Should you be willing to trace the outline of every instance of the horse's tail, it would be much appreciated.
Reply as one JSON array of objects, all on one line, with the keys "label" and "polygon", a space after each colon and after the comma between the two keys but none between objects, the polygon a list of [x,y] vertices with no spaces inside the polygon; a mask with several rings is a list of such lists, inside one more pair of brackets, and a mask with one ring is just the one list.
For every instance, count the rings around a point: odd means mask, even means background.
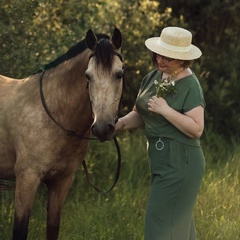
[{"label": "horse's tail", "polygon": [[11,190],[15,189],[15,179],[11,178],[6,179],[4,178],[5,179],[0,179],[0,191],[7,190]]}]

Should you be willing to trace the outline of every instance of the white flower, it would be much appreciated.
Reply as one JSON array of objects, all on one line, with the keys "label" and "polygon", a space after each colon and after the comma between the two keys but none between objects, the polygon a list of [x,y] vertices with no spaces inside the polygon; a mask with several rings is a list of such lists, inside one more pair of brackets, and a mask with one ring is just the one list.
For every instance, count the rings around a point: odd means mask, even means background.
[{"label": "white flower", "polygon": [[154,84],[156,85],[156,93],[157,97],[161,97],[165,98],[168,94],[172,94],[176,93],[175,88],[175,81],[174,81],[172,76],[167,78],[166,78],[160,81],[156,80],[154,80]]},{"label": "white flower", "polygon": [[154,84],[157,85],[158,84],[158,80],[154,80]]}]

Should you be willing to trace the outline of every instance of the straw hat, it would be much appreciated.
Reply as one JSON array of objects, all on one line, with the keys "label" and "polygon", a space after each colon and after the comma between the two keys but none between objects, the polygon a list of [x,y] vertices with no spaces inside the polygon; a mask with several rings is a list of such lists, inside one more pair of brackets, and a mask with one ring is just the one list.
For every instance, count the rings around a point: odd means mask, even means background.
[{"label": "straw hat", "polygon": [[146,47],[153,52],[171,58],[183,60],[191,60],[199,58],[202,54],[201,50],[197,47],[191,44],[192,42],[192,33],[187,30],[182,28],[176,27],[167,27],[162,30],[160,37],[153,37],[146,40],[145,43]]}]

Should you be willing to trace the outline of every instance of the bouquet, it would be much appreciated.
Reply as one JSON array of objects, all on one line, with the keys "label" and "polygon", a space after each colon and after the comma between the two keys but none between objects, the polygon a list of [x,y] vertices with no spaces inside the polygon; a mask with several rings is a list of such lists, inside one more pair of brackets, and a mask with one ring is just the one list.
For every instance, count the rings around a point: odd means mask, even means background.
[{"label": "bouquet", "polygon": [[173,80],[174,76],[175,75],[172,75],[167,78],[160,80],[155,80],[154,83],[156,87],[156,95],[157,97],[161,97],[165,98],[168,94],[170,94],[174,95],[176,93],[175,86],[175,81]]}]

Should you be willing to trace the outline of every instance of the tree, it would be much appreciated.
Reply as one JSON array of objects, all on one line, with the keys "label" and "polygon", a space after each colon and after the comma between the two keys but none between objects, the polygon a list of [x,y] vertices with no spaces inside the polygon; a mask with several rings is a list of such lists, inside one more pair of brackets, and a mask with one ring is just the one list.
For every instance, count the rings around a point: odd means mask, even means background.
[{"label": "tree", "polygon": [[134,104],[141,80],[152,67],[147,48],[145,47],[144,42],[147,38],[159,35],[163,27],[173,25],[188,28],[193,34],[193,42],[203,50],[203,56],[194,63],[194,70],[199,77],[204,88],[207,105],[206,112],[206,125],[212,127],[218,132],[228,137],[240,131],[240,114],[239,95],[240,85],[238,81],[240,74],[240,67],[238,61],[240,50],[239,38],[240,32],[239,28],[240,22],[238,15],[240,8],[240,2],[232,0],[218,0],[214,1],[202,0],[180,0],[176,1],[166,0],[162,1],[158,0],[118,0],[114,1],[108,0],[56,0],[51,2],[47,0],[1,0],[0,5],[0,73],[11,77],[20,78],[28,76],[63,53],[85,36],[86,32],[91,28],[96,33],[105,33],[111,35],[114,27],[118,27],[123,35],[123,46],[122,50],[125,64],[126,82],[126,87],[123,101],[124,113],[130,110]]},{"label": "tree", "polygon": [[14,77],[24,77],[36,71],[42,66],[65,52],[70,47],[84,37],[87,30],[91,28],[96,32],[111,34],[114,27],[118,27],[122,31],[123,37],[123,52],[126,70],[126,93],[124,96],[124,105],[127,110],[133,106],[142,77],[149,69],[151,65],[147,50],[144,45],[144,40],[149,37],[160,34],[156,29],[164,25],[165,21],[169,20],[171,16],[171,12],[167,11],[161,14],[157,10],[159,7],[159,3],[155,1],[143,0],[139,1],[129,0],[115,1],[107,0],[89,1],[85,0],[81,1],[75,0],[57,0],[53,2],[46,0],[7,0],[1,0],[1,7],[0,30],[1,28],[0,49],[1,61],[5,63],[0,65],[0,72],[2,74]]}]

